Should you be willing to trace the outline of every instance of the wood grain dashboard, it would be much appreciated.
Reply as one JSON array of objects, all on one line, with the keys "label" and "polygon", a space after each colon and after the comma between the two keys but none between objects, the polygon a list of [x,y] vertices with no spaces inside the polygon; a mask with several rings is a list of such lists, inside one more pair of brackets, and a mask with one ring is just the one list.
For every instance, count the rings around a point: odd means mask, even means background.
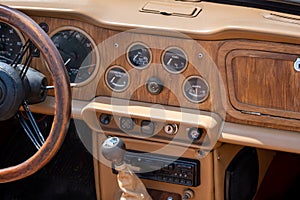
[{"label": "wood grain dashboard", "polygon": [[[196,109],[215,112],[227,112],[226,121],[229,122],[296,131],[300,131],[299,120],[299,72],[295,71],[293,67],[296,60],[300,55],[300,49],[297,45],[253,40],[216,40],[212,41],[194,40],[185,35],[176,32],[172,33],[172,37],[163,36],[158,33],[147,34],[144,30],[138,29],[122,32],[111,30],[80,21],[46,17],[33,17],[38,22],[46,22],[49,27],[49,34],[59,28],[65,26],[71,26],[84,30],[98,46],[100,63],[96,68],[96,74],[83,85],[73,88],[73,99],[88,101],[99,96],[113,97],[149,103]],[[190,102],[182,92],[184,81],[190,76],[199,76],[206,80],[209,86],[209,97],[201,103]],[[170,47],[177,47],[183,50],[187,56],[188,64],[187,68],[181,73],[171,73],[163,68],[162,61],[162,56],[165,50]],[[141,69],[134,68],[128,61],[126,57],[129,46],[135,43],[142,43],[148,45],[152,56],[151,63],[148,67]],[[130,73],[130,82],[128,88],[121,92],[112,91],[105,81],[105,75],[108,69],[113,66],[120,66]],[[148,79],[154,76],[162,81],[164,88],[160,94],[150,94],[145,87]],[[47,68],[40,58],[34,62],[37,69],[47,74]]]}]

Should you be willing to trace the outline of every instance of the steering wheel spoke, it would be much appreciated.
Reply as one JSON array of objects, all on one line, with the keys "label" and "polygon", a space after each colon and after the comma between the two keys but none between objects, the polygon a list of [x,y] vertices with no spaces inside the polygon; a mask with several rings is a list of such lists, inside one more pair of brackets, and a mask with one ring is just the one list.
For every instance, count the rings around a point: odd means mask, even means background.
[{"label": "steering wheel spoke", "polygon": [[[18,112],[17,117],[21,125],[28,137],[36,148],[38,150],[41,148],[45,141],[44,137],[41,132],[39,127],[38,126],[26,101],[25,100],[22,106],[24,110],[26,116],[26,120],[24,117],[20,112],[20,111]],[[28,122],[29,120],[30,124],[29,126]]]},{"label": "steering wheel spoke", "polygon": [[[21,79],[24,79],[28,70],[33,57],[34,57],[35,52],[38,51],[34,44],[32,43],[30,39],[28,39],[24,45],[22,47],[20,51],[15,58],[11,63],[11,66],[16,69],[17,69],[20,64],[22,66],[18,69],[20,74]],[[23,57],[27,56],[26,57],[26,58]],[[25,61],[24,62],[24,63],[21,62]]]}]

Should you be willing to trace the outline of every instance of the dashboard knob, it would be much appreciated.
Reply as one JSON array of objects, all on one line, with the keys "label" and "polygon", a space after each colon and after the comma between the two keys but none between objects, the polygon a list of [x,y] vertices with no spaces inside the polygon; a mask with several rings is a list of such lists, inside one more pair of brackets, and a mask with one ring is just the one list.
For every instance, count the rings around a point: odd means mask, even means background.
[{"label": "dashboard knob", "polygon": [[188,137],[194,142],[198,141],[201,137],[203,133],[203,130],[201,128],[197,128],[193,127],[195,128],[190,128],[190,130],[188,132]]},{"label": "dashboard knob", "polygon": [[163,85],[161,81],[156,77],[152,77],[147,81],[146,86],[146,87],[149,93],[156,95],[160,93],[162,91],[163,87]]}]

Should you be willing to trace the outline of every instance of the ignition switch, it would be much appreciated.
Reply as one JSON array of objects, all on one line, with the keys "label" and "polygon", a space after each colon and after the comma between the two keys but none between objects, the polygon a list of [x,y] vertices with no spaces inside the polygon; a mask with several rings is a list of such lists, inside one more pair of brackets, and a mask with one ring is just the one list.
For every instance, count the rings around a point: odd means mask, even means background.
[{"label": "ignition switch", "polygon": [[176,124],[168,124],[164,126],[164,130],[166,134],[171,135],[175,135],[178,131],[178,125]]}]

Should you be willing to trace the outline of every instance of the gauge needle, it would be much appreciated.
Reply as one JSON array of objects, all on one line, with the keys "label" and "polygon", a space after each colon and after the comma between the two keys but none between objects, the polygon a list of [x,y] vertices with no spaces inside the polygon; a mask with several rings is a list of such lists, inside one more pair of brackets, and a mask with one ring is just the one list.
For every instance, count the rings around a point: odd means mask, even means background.
[{"label": "gauge needle", "polygon": [[136,54],[133,58],[134,61],[138,58],[139,54]]},{"label": "gauge needle", "polygon": [[71,60],[71,58],[70,58],[66,61],[65,61],[64,65],[67,65]]},{"label": "gauge needle", "polygon": [[173,58],[170,58],[168,62],[167,61],[167,65],[170,65],[171,61],[172,63]]},{"label": "gauge needle", "polygon": [[113,83],[115,79],[115,77],[113,77],[110,82]]}]

